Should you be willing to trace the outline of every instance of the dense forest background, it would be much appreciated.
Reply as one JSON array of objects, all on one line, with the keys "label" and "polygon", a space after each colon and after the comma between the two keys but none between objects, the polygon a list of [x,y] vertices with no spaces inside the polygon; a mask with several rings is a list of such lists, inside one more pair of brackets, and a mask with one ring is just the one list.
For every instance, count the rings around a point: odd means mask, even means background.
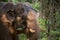
[{"label": "dense forest background", "polygon": [[[60,40],[60,0],[0,0],[0,2],[11,2],[15,3],[20,2],[29,2],[34,9],[38,11],[38,16],[39,14],[38,21],[41,32],[40,30],[40,39],[38,40]],[[26,40],[26,38],[24,34],[18,35],[19,37],[19,39],[24,40]],[[21,37],[20,38],[20,36],[21,36]]]}]

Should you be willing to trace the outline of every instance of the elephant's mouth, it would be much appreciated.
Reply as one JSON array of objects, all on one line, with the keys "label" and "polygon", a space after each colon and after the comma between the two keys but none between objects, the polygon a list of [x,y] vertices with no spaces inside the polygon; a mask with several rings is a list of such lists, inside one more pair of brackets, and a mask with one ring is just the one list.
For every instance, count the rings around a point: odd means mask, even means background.
[{"label": "elephant's mouth", "polygon": [[17,26],[16,31],[17,34],[24,33],[24,32],[26,28],[25,26]]},{"label": "elephant's mouth", "polygon": [[23,28],[18,28],[15,30],[23,30]]},{"label": "elephant's mouth", "polygon": [[23,25],[19,26],[18,27],[17,25],[16,30],[20,31],[25,29],[26,27]]}]

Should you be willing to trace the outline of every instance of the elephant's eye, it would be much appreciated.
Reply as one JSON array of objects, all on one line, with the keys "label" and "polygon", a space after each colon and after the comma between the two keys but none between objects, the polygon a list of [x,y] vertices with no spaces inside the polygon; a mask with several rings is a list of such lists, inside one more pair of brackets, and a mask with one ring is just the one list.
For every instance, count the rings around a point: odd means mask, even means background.
[{"label": "elephant's eye", "polygon": [[15,13],[14,15],[14,11],[8,11],[7,13],[10,17],[14,17]]},{"label": "elephant's eye", "polygon": [[14,11],[9,10],[6,14],[7,19],[12,20],[16,19],[15,18],[15,14]]}]

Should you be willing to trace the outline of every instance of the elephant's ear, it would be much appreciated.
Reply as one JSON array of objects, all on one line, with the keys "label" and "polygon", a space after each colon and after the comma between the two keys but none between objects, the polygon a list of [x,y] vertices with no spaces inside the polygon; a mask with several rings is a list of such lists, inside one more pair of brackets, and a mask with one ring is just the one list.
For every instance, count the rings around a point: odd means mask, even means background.
[{"label": "elephant's ear", "polygon": [[1,21],[4,22],[9,22],[9,23],[13,21],[14,21],[15,17],[14,12],[14,5],[11,3],[6,3],[5,5],[0,8],[1,12],[0,10],[1,17]]}]

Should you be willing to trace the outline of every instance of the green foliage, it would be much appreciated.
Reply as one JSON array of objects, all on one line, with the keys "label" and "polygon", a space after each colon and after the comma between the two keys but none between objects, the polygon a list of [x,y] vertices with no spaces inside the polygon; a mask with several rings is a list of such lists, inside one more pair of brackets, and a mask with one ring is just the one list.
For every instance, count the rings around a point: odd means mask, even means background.
[{"label": "green foliage", "polygon": [[46,30],[45,23],[46,20],[42,18],[39,18],[38,22],[39,20],[39,27],[45,30]]},{"label": "green foliage", "polygon": [[47,40],[47,38],[43,38],[40,40]]},{"label": "green foliage", "polygon": [[21,2],[26,2],[26,0],[21,0]]},{"label": "green foliage", "polygon": [[[39,27],[43,30],[46,30],[45,23],[46,20],[42,18],[40,18],[38,19],[39,23]],[[40,32],[40,40],[47,40],[46,33],[47,32]]]},{"label": "green foliage", "polygon": [[38,11],[40,10],[40,6],[39,2],[37,3],[35,3],[31,4],[34,9]]},{"label": "green foliage", "polygon": [[56,24],[59,28],[60,26],[60,11],[59,9],[56,13],[56,18],[57,22]]},{"label": "green foliage", "polygon": [[55,31],[52,30],[51,33],[52,36],[55,36],[60,34],[59,30]]},{"label": "green foliage", "polygon": [[19,1],[17,0],[11,0],[14,2],[12,3],[17,3]]},{"label": "green foliage", "polygon": [[19,34],[18,37],[19,35],[19,40],[26,40],[26,36],[23,34]]},{"label": "green foliage", "polygon": [[43,26],[45,26],[45,21],[47,20],[40,18],[39,19],[39,24]]}]

